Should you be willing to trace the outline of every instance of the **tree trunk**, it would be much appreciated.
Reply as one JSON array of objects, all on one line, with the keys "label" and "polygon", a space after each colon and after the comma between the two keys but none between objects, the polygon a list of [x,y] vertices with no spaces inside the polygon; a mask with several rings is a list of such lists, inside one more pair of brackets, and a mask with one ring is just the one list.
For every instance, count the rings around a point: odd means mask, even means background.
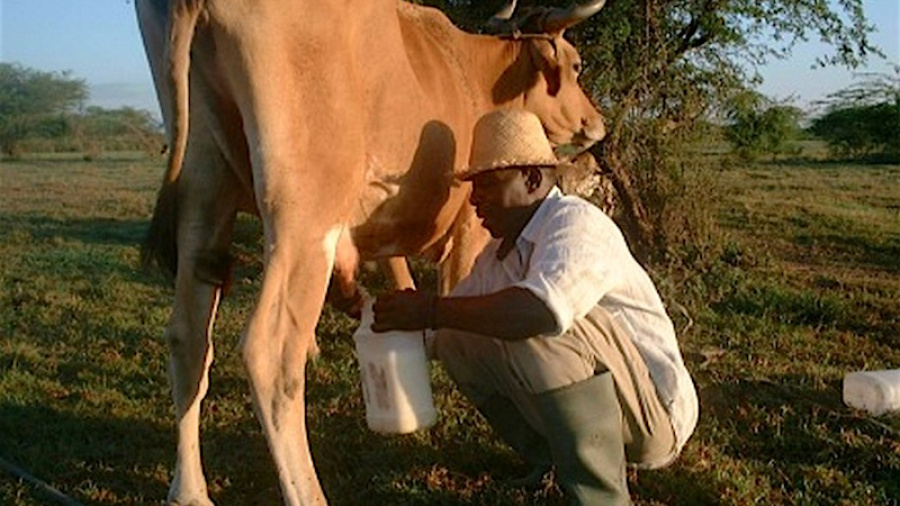
[{"label": "tree trunk", "polygon": [[607,138],[605,141],[594,146],[591,151],[597,160],[608,169],[619,200],[619,210],[616,214],[620,225],[632,251],[636,258],[642,262],[648,261],[652,251],[654,232],[654,226],[644,205],[639,191],[635,187],[629,169],[622,160],[614,139]]}]

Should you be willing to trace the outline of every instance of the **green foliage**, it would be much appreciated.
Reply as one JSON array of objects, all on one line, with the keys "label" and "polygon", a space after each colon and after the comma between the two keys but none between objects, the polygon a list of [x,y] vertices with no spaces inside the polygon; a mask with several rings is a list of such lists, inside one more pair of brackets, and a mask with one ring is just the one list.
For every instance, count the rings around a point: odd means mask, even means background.
[{"label": "green foliage", "polygon": [[125,107],[113,110],[96,107],[88,107],[83,113],[70,118],[70,135],[66,138],[78,147],[78,151],[95,154],[101,151],[140,150],[150,153],[158,152],[164,142],[161,125],[155,120],[148,111]]},{"label": "green foliage", "polygon": [[19,149],[23,152],[81,152],[87,157],[94,157],[105,151],[142,151],[156,155],[164,143],[161,126],[148,111],[125,107],[117,109],[107,109],[91,106],[78,113],[67,115],[63,124],[64,128],[53,135],[40,137],[34,136],[19,141]]},{"label": "green foliage", "polygon": [[127,107],[111,110],[91,106],[84,109],[83,104],[88,97],[87,86],[83,80],[73,78],[68,72],[58,73],[41,72],[14,64],[0,63],[0,150],[14,158],[25,152],[42,152],[79,151],[92,158],[102,151],[141,150],[156,153],[163,144],[161,127],[148,112]]},{"label": "green foliage", "polygon": [[749,91],[736,95],[732,100],[728,113],[729,124],[725,127],[725,137],[739,156],[747,160],[755,159],[763,154],[769,154],[774,157],[787,151],[800,132],[799,122],[802,116],[800,109],[788,105],[772,104],[757,92]]},{"label": "green foliage", "polygon": [[28,137],[48,137],[57,136],[65,132],[66,116],[81,106],[88,95],[86,83],[82,80],[74,78],[67,72],[58,73],[37,71],[14,63],[0,63],[0,150],[9,155],[15,155],[20,141]]},{"label": "green foliage", "polygon": [[895,104],[885,103],[872,105],[852,106],[832,109],[822,116],[813,120],[811,132],[828,142],[834,152],[842,156],[857,157],[865,157],[875,154],[900,154],[900,147],[897,132],[900,132],[900,101]]},{"label": "green foliage", "polygon": [[92,106],[87,108],[77,119],[76,129],[81,131],[82,135],[93,137],[115,136],[130,132],[142,135],[159,130],[159,125],[147,110],[138,110],[128,107],[112,110]]},{"label": "green foliage", "polygon": [[828,108],[823,115],[814,119],[810,131],[826,141],[834,152],[841,156],[858,157],[869,157],[879,154],[882,158],[900,161],[900,93],[900,66],[894,76],[880,74],[868,75],[864,81],[829,95],[823,103]]},{"label": "green foliage", "polygon": [[[603,146],[596,149],[604,167],[611,172],[624,207],[619,221],[624,224],[632,245],[647,258],[672,258],[671,252],[704,246],[711,223],[708,215],[697,202],[710,199],[710,188],[704,184],[686,185],[679,180],[690,172],[703,172],[710,158],[684,155],[709,136],[704,124],[755,81],[743,70],[752,64],[789,55],[795,41],[815,37],[832,44],[837,53],[821,57],[821,64],[858,65],[872,49],[869,45],[861,0],[833,3],[825,1],[743,0],[732,2],[697,0],[678,2],[647,0],[624,0],[610,3],[596,16],[571,32],[585,60],[584,82],[604,106],[610,132]],[[789,108],[775,108],[763,121],[789,129],[796,112]],[[770,149],[776,148],[786,132],[771,132],[763,138]]]}]

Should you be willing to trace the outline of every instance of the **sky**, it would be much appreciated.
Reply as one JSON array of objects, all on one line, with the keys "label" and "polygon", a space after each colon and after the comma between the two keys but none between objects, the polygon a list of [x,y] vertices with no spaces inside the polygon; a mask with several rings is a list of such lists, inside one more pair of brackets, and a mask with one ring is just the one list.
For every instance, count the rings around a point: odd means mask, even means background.
[{"label": "sky", "polygon": [[[0,61],[17,63],[42,71],[71,71],[71,76],[85,79],[89,86],[90,104],[108,108],[127,106],[149,110],[159,117],[158,108],[134,12],[133,0],[0,0]],[[854,72],[843,68],[811,69],[817,57],[827,51],[820,43],[809,42],[795,48],[790,59],[771,63],[759,69],[765,81],[758,89],[764,94],[777,100],[792,99],[794,104],[806,108],[810,103],[854,83]],[[870,40],[887,54],[887,60],[871,59],[867,68],[855,72],[890,72],[890,64],[900,65],[900,0],[864,0],[864,10],[877,31]]]}]

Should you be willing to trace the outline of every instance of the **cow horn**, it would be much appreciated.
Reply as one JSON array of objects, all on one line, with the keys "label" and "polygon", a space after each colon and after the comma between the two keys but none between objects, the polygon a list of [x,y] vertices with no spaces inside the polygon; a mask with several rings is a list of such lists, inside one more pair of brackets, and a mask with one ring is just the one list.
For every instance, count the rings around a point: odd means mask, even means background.
[{"label": "cow horn", "polygon": [[510,0],[502,9],[493,15],[492,19],[504,21],[509,21],[512,17],[517,5],[517,0]]},{"label": "cow horn", "polygon": [[517,0],[509,0],[509,2],[499,11],[492,16],[487,22],[485,26],[486,33],[493,34],[503,34],[513,31],[511,20],[517,5]]},{"label": "cow horn", "polygon": [[543,29],[544,33],[550,33],[564,30],[573,26],[585,20],[600,10],[605,4],[607,0],[594,0],[584,4],[574,4],[566,9],[555,9],[548,13],[544,20]]}]

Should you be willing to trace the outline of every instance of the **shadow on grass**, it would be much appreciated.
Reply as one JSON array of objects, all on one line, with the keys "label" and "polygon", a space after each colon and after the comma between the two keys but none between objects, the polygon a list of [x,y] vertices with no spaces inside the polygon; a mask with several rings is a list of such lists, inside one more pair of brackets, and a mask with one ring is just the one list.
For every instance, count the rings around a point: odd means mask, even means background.
[{"label": "shadow on grass", "polygon": [[[0,404],[0,448],[4,458],[84,504],[95,504],[99,496],[130,498],[132,503],[148,503],[153,498],[164,498],[167,484],[157,476],[160,463],[171,459],[166,450],[174,447],[170,431],[144,420],[87,416],[55,410],[45,406],[5,404]],[[34,499],[46,499],[34,491]]]},{"label": "shadow on grass", "polygon": [[847,297],[833,290],[805,288],[801,290],[776,284],[741,284],[710,307],[722,314],[738,314],[770,319],[781,324],[848,330],[867,336],[874,341],[889,346],[897,346],[900,341],[900,326],[896,316],[896,309],[890,301],[885,304],[859,297]]},{"label": "shadow on grass", "polygon": [[127,220],[110,218],[68,219],[61,219],[42,216],[7,214],[0,214],[0,229],[6,230],[6,235],[13,231],[26,231],[33,239],[44,240],[59,238],[68,241],[76,241],[86,244],[109,245],[139,245],[143,239],[148,225],[148,220]]},{"label": "shadow on grass", "polygon": [[695,472],[683,466],[679,466],[677,462],[669,468],[656,471],[640,471],[637,477],[636,486],[632,485],[631,491],[632,499],[640,504],[663,504],[669,506],[682,506],[711,505],[722,504],[720,483],[713,473]]},{"label": "shadow on grass", "polygon": [[127,150],[125,151],[107,151],[95,156],[88,156],[82,152],[74,152],[45,153],[35,152],[12,157],[5,155],[0,156],[0,163],[7,165],[19,165],[55,167],[60,166],[69,167],[76,165],[94,166],[99,163],[124,162],[157,163],[163,168],[165,161],[165,157],[154,153],[136,150]]},{"label": "shadow on grass", "polygon": [[738,460],[758,462],[760,468],[767,470],[773,488],[802,494],[818,489],[822,495],[833,486],[838,475],[851,482],[867,483],[878,494],[888,497],[900,497],[900,483],[896,479],[900,472],[900,455],[896,451],[897,431],[888,425],[875,421],[870,417],[853,411],[843,406],[840,381],[829,382],[824,388],[813,388],[803,384],[809,379],[798,375],[786,375],[773,380],[740,380],[707,388],[702,394],[701,403],[704,407],[704,416],[714,418],[731,433],[726,451]]},{"label": "shadow on grass", "polygon": [[375,434],[365,427],[364,414],[361,407],[358,412],[349,416],[329,417],[311,432],[313,451],[320,477],[330,500],[336,505],[379,504],[424,505],[452,505],[481,504],[485,505],[564,504],[558,490],[544,495],[541,501],[535,503],[524,489],[513,488],[502,483],[503,479],[524,474],[527,470],[518,458],[494,444],[488,444],[481,438],[458,433],[449,441],[445,424],[453,421],[442,421],[427,431],[413,435],[390,436]]},{"label": "shadow on grass", "polygon": [[[849,234],[844,229],[842,234],[834,232],[817,235],[799,235],[796,240],[800,243],[816,242],[819,248],[832,252],[833,257],[838,253],[844,253],[853,265],[866,266],[886,271],[887,275],[900,275],[900,241],[895,237],[888,236],[884,238],[871,238],[861,234]],[[835,226],[828,230],[835,230]]]},{"label": "shadow on grass", "polygon": [[[421,505],[523,505],[536,503],[521,499],[524,494],[521,490],[506,488],[485,477],[485,472],[512,473],[518,463],[507,453],[486,447],[475,440],[441,442],[441,425],[415,435],[389,436],[376,434],[366,428],[363,408],[353,394],[334,389],[323,390],[314,385],[307,394],[310,445],[318,476],[329,503],[336,506],[374,504]],[[204,458],[211,498],[218,504],[256,505],[282,503],[276,472],[260,428],[247,405],[247,416],[240,423],[205,428],[203,436]],[[536,504],[564,504],[543,501]],[[209,408],[216,403],[212,397]]]},{"label": "shadow on grass", "polygon": [[[363,404],[353,379],[326,382],[310,381],[307,393],[310,445],[322,485],[332,505],[390,504],[407,505],[532,505],[561,506],[567,502],[557,489],[534,493],[502,484],[504,478],[525,474],[525,465],[486,432],[472,411],[462,412],[459,406],[443,411],[437,425],[416,435],[383,436],[366,429]],[[165,498],[175,457],[174,418],[160,423],[136,414],[132,417],[87,415],[42,406],[0,403],[0,447],[5,457],[85,504],[158,504]],[[249,403],[247,382],[238,374],[215,374],[204,406],[201,445],[211,498],[218,504],[255,505],[282,503],[277,476],[264,438]],[[642,472],[632,484],[632,494],[637,503],[678,505],[717,504],[717,485],[714,477],[677,466],[662,471]],[[158,403],[169,403],[168,398],[158,395]]]},{"label": "shadow on grass", "polygon": [[804,167],[835,168],[844,168],[848,165],[863,167],[890,165],[895,165],[900,163],[900,157],[895,154],[875,154],[867,156],[855,157],[844,157],[831,155],[826,157],[799,154],[794,156],[784,156],[773,161],[762,159],[756,162],[757,164],[781,166],[787,168],[799,166]]}]

